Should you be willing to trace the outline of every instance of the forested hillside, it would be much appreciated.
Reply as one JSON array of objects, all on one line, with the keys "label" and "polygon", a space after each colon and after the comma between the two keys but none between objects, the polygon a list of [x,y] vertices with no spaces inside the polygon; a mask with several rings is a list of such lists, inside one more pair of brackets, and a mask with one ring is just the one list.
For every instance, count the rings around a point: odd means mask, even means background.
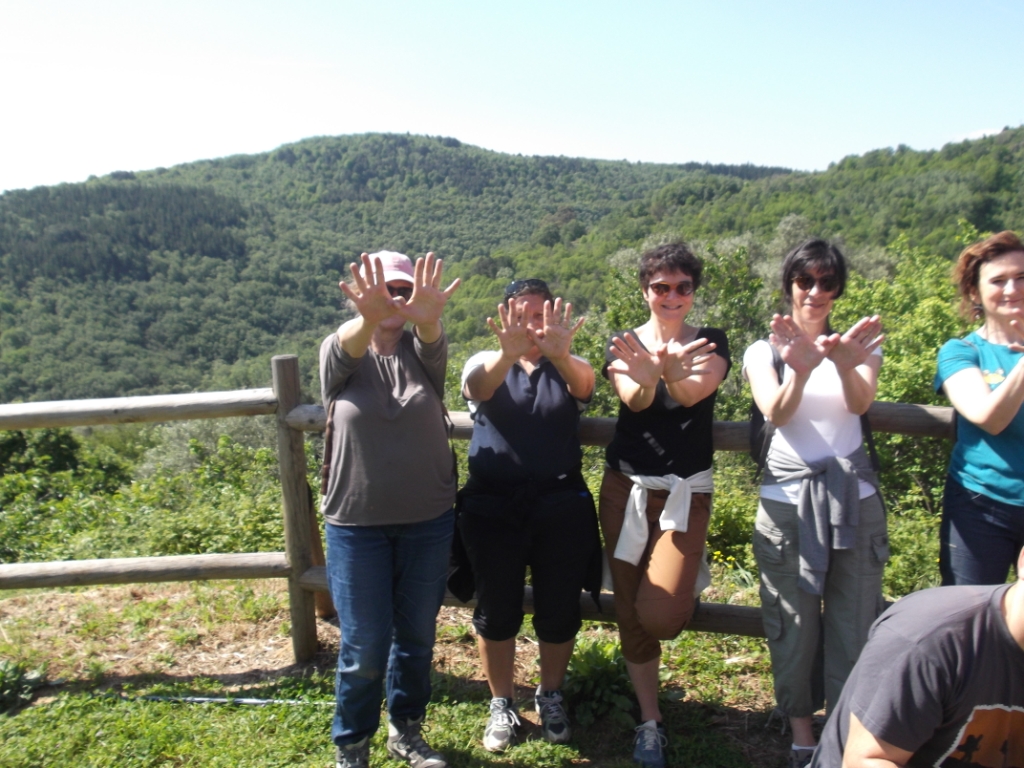
[{"label": "forested hillside", "polygon": [[432,249],[446,260],[449,275],[464,280],[445,317],[457,345],[484,333],[483,316],[492,312],[501,283],[514,276],[542,275],[585,310],[604,306],[610,256],[671,232],[726,254],[743,242],[754,262],[769,262],[781,232],[809,232],[842,239],[861,271],[875,277],[894,272],[894,251],[883,250],[899,236],[948,258],[956,252],[958,219],[982,230],[1024,229],[1024,128],[987,138],[921,153],[902,147],[844,159],[820,174],[750,166],[666,165],[503,155],[440,138],[376,135],[308,139],[261,155],[238,156],[139,173],[120,172],[79,184],[10,192],[0,196],[0,402],[124,395],[266,384],[270,354],[298,352],[311,382],[317,339],[343,316],[336,284],[345,265],[361,251],[391,248],[418,255]]},{"label": "forested hillside", "polygon": [[[612,212],[704,167],[651,165],[555,158],[507,156],[463,145],[452,139],[372,135],[308,140],[261,155],[235,157],[137,174],[121,172],[85,183],[11,192],[0,198],[0,401],[94,397],[265,383],[269,354],[313,350],[320,335],[340,318],[337,282],[345,265],[365,249],[391,248],[421,255],[428,250],[490,278],[496,271],[489,259],[496,248],[532,241],[546,249],[563,239],[571,243]],[[744,167],[709,167],[716,173],[753,179],[785,170]],[[589,264],[585,295],[598,296],[600,268]]]}]

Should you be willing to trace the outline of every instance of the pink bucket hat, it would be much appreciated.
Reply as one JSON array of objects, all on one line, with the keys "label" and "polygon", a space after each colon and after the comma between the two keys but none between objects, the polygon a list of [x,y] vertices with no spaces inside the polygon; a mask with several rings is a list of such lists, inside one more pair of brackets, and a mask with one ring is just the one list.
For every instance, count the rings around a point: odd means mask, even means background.
[{"label": "pink bucket hat", "polygon": [[[370,264],[373,269],[375,260],[381,261],[385,282],[397,281],[414,282],[413,264],[409,257],[401,253],[392,251],[380,251],[369,255]],[[364,272],[361,266],[360,273]]]}]

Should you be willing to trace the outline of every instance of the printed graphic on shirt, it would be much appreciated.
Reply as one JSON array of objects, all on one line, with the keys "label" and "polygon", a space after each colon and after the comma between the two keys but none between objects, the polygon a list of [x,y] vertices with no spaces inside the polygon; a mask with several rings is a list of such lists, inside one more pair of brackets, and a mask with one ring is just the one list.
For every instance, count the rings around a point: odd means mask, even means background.
[{"label": "printed graphic on shirt", "polygon": [[1018,707],[988,706],[975,708],[951,750],[936,762],[937,768],[957,768],[970,766],[974,768],[1003,768],[1024,766],[1024,709]]},{"label": "printed graphic on shirt", "polygon": [[994,387],[1001,383],[1005,380],[1005,371],[1001,368],[999,368],[994,371],[982,370],[984,382],[991,387]]}]

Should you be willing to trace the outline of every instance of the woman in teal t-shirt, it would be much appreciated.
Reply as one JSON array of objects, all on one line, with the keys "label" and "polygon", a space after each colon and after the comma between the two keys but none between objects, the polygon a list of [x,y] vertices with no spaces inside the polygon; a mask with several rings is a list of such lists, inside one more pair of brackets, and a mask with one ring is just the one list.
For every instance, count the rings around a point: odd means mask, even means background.
[{"label": "woman in teal t-shirt", "polygon": [[1014,232],[1004,231],[964,249],[953,272],[959,287],[962,308],[972,319],[983,320],[982,326],[964,338],[949,340],[939,352],[935,388],[945,392],[957,412],[957,438],[951,458],[944,495],[940,540],[940,568],[943,584],[996,584],[1004,582],[1024,543],[1024,380],[1024,261],[1024,244]]}]

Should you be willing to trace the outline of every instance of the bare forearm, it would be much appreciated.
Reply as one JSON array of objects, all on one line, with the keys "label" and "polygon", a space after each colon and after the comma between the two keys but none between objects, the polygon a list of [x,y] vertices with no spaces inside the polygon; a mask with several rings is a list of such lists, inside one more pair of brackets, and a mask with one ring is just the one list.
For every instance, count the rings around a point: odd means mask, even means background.
[{"label": "bare forearm", "polygon": [[850,756],[844,755],[842,768],[904,768],[904,764],[894,762],[885,758],[877,757],[855,756]]},{"label": "bare forearm", "polygon": [[726,361],[718,355],[713,355],[702,367],[702,373],[693,373],[686,377],[673,382],[666,381],[667,390],[671,398],[684,406],[689,407],[703,400],[712,394],[719,386],[724,379],[728,369]]},{"label": "bare forearm", "polygon": [[667,391],[671,398],[682,405],[689,407],[704,399],[711,392],[705,392],[706,386],[700,381],[692,377],[688,377],[671,383],[666,382]]},{"label": "bare forearm", "polygon": [[464,394],[468,399],[483,402],[491,399],[496,391],[501,385],[515,361],[515,358],[507,358],[500,352],[495,352],[479,366],[472,371],[466,381],[464,388]]},{"label": "bare forearm", "polygon": [[802,400],[802,394],[811,373],[795,373],[779,387],[774,398],[762,411],[768,420],[777,427],[783,426],[789,422],[795,414]]},{"label": "bare forearm", "polygon": [[376,325],[370,324],[361,315],[343,324],[337,331],[338,340],[343,350],[355,359],[364,356],[369,347]]},{"label": "bare forearm", "polygon": [[838,371],[842,385],[845,403],[848,411],[858,416],[866,413],[874,400],[878,384],[873,380],[867,380],[859,369],[855,368],[848,371]]},{"label": "bare forearm", "polygon": [[612,380],[613,388],[619,398],[631,411],[638,412],[646,409],[653,403],[656,392],[656,386],[643,386],[625,374],[615,374]]},{"label": "bare forearm", "polygon": [[1010,372],[1005,381],[996,389],[991,391],[988,399],[990,404],[987,423],[979,425],[991,434],[998,434],[1008,427],[1015,417],[1024,403],[1024,365],[1019,361]]},{"label": "bare forearm", "polygon": [[595,383],[595,373],[589,363],[572,355],[558,359],[550,360],[565,382],[569,393],[578,400],[587,400],[593,392]]},{"label": "bare forearm", "polygon": [[946,380],[944,389],[952,404],[959,414],[990,434],[996,435],[1002,432],[1013,420],[1024,402],[1024,368],[1019,362],[1010,372],[1004,381],[995,389],[991,389],[978,368],[971,368],[960,371]]},{"label": "bare forearm", "polygon": [[870,732],[851,711],[850,720],[842,764],[842,768],[903,768],[913,756],[913,752],[903,749],[875,736]]}]

